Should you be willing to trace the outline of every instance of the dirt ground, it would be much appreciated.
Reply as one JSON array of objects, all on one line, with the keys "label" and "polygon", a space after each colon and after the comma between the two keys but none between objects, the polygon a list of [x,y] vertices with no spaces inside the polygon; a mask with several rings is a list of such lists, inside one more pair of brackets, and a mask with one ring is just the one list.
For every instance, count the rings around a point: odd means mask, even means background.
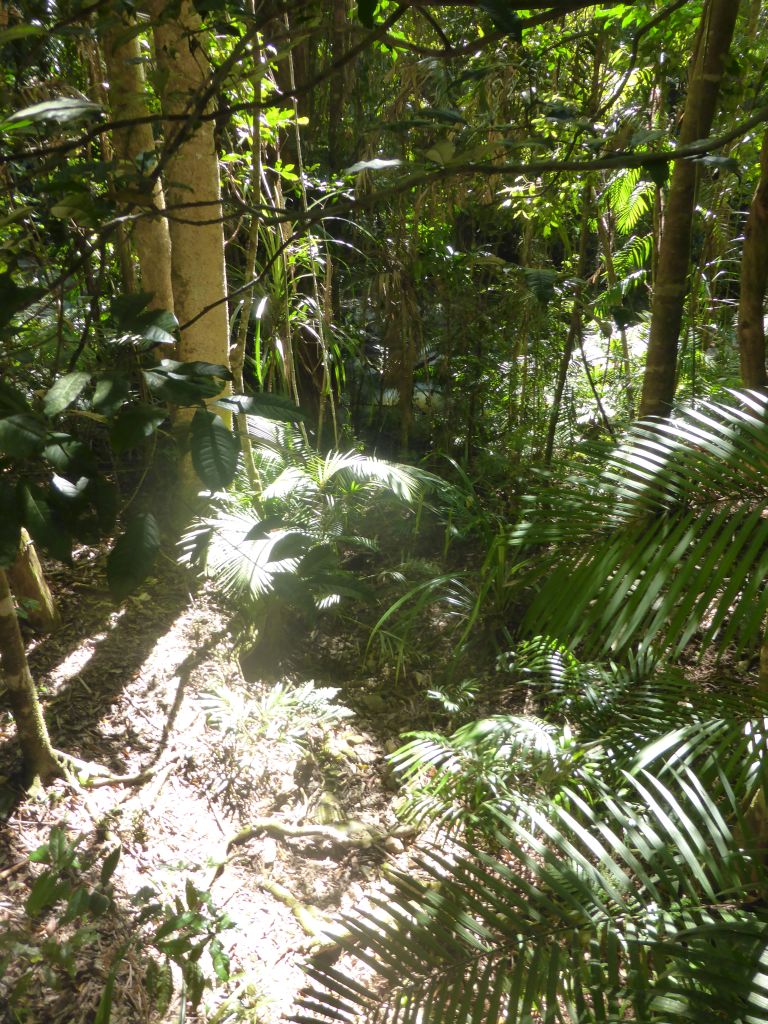
[{"label": "dirt ground", "polygon": [[[395,787],[385,757],[411,723],[406,700],[388,700],[381,679],[364,679],[355,643],[322,639],[322,679],[310,676],[306,658],[294,657],[281,672],[261,679],[251,657],[244,676],[227,612],[172,564],[118,608],[108,597],[101,558],[84,549],[73,570],[50,571],[64,620],[53,637],[29,638],[29,657],[45,706],[55,748],[78,758],[76,777],[22,800],[14,775],[15,751],[11,716],[0,711],[0,965],[0,1021],[31,1024],[103,1024],[106,1001],[114,1024],[162,1020],[273,1023],[288,1015],[304,979],[300,964],[320,946],[331,959],[337,955],[327,933],[339,916],[387,885],[382,873],[389,862],[407,869],[412,834],[398,831]],[[180,966],[172,965],[173,994],[164,1010],[159,924],[176,916],[178,939],[195,907],[210,925],[195,934],[205,947],[198,968],[209,984],[197,1009],[192,1006],[193,985],[182,986]],[[34,882],[51,867],[28,856],[51,840],[53,828],[78,844],[75,862],[59,872],[70,883],[57,902],[35,911]],[[106,913],[65,911],[71,889],[82,881],[114,898]],[[119,846],[122,852],[111,880],[99,882],[105,858]],[[229,980],[216,979],[215,962],[229,958]],[[257,823],[250,839],[241,832]]]}]

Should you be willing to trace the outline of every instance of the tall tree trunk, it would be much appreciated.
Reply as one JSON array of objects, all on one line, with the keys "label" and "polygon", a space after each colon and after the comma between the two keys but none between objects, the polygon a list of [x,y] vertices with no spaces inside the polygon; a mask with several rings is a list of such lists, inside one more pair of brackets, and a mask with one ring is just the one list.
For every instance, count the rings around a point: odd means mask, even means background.
[{"label": "tall tree trunk", "polygon": [[49,632],[60,624],[60,616],[54,599],[46,580],[33,543],[27,531],[22,529],[21,545],[18,556],[7,572],[10,585],[19,603],[27,603],[25,614],[34,628],[40,632]]},{"label": "tall tree trunk", "polygon": [[[138,120],[148,115],[145,79],[137,29],[128,19],[122,17],[120,26],[108,32],[104,40],[103,53],[109,80],[108,98],[113,120]],[[168,223],[162,213],[155,216],[142,216],[135,222],[132,237],[140,267],[142,289],[152,294],[150,308],[174,311],[171,279],[171,250]],[[143,196],[142,178],[151,172],[155,158],[155,143],[151,123],[138,123],[114,130],[113,141],[115,152],[119,160],[131,166],[136,176],[135,184],[129,180],[131,190],[135,189],[138,201],[146,208],[162,211],[165,206],[162,185],[158,178]]]},{"label": "tall tree trunk", "polygon": [[591,214],[592,196],[591,182],[584,186],[581,198],[582,218],[579,239],[579,246],[576,276],[579,282],[576,287],[568,332],[560,362],[548,427],[544,456],[544,465],[551,465],[557,429],[568,370],[576,344],[581,342],[583,310],[583,281],[587,278],[589,238],[589,222]]},{"label": "tall tree trunk", "polygon": [[[170,213],[171,271],[174,311],[181,326],[179,355],[182,360],[201,360],[228,365],[229,334],[220,177],[212,120],[194,120],[195,104],[208,83],[210,69],[200,19],[189,0],[182,0],[177,18],[164,18],[167,5],[163,0],[152,0],[150,10],[153,17],[157,67],[164,85],[161,96],[163,114],[168,118],[165,124],[165,153],[169,154],[165,169],[165,197]],[[185,120],[173,120],[184,115]]]},{"label": "tall tree trunk", "polygon": [[[639,416],[668,415],[674,399],[677,364],[677,352],[684,307],[690,259],[690,243],[698,170],[696,164],[688,159],[675,162],[665,211],[652,301],[650,336]],[[714,117],[723,71],[733,34],[738,10],[738,0],[707,0],[699,29],[680,134],[679,144],[684,146],[709,135]]]},{"label": "tall tree trunk", "polygon": [[738,322],[738,334],[742,380],[746,388],[765,389],[768,385],[768,376],[766,372],[766,343],[764,321],[764,308],[766,292],[768,288],[768,131],[763,139],[760,157],[760,173],[758,185],[752,201],[746,223],[741,268]]},{"label": "tall tree trunk", "polygon": [[26,781],[32,781],[38,777],[43,783],[61,775],[62,770],[52,746],[27,660],[13,599],[5,571],[0,568],[0,663],[2,667],[7,699],[16,726]]},{"label": "tall tree trunk", "polygon": [[[221,191],[213,121],[199,118],[198,107],[209,80],[210,65],[206,53],[207,42],[200,18],[189,0],[182,0],[176,16],[168,19],[165,0],[150,0],[157,66],[162,83],[161,102],[164,118],[165,198],[170,215],[171,273],[174,311],[180,325],[179,360],[202,361],[229,366],[229,329]],[[178,522],[186,522],[197,509],[199,484],[189,456],[181,460],[176,510]],[[175,418],[176,427],[182,432],[193,416],[193,409],[180,409]]]}]

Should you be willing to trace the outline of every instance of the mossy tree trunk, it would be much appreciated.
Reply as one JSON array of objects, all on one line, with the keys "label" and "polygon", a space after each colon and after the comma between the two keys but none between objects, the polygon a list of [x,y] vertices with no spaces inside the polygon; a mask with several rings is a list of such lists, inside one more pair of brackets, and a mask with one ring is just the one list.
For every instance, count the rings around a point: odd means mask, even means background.
[{"label": "mossy tree trunk", "polygon": [[26,616],[33,627],[40,632],[49,632],[60,624],[60,616],[54,599],[46,580],[34,545],[26,530],[22,530],[21,542],[18,556],[13,564],[8,570],[9,583],[18,603],[24,605]]},{"label": "mossy tree trunk", "polygon": [[[678,341],[681,328],[690,266],[691,232],[695,206],[698,166],[692,160],[679,160],[674,165],[664,216],[652,300],[650,334],[639,416],[667,416],[673,404],[676,384]],[[739,5],[737,0],[707,0],[703,12],[689,80],[689,85],[678,143],[683,146],[708,137],[713,122],[721,81],[735,26]]]},{"label": "mossy tree trunk", "polygon": [[5,696],[15,723],[22,756],[25,777],[28,782],[38,778],[43,782],[47,782],[63,773],[52,746],[26,656],[15,607],[6,572],[0,568],[0,661],[2,665]]}]

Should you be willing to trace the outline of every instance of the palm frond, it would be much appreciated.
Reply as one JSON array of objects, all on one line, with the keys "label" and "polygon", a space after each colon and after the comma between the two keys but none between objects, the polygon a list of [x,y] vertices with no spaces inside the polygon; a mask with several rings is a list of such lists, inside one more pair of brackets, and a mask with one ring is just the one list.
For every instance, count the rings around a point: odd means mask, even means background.
[{"label": "palm frond", "polygon": [[395,876],[392,894],[377,907],[345,921],[348,946],[373,975],[365,987],[336,970],[313,964],[308,972],[314,983],[302,999],[295,1020],[310,1024],[346,1021],[496,1024],[501,1021],[619,1022],[627,1020],[671,1024],[698,1019],[711,1021],[766,1020],[761,1007],[767,988],[768,913],[763,903],[765,877],[754,871],[752,855],[736,840],[732,826],[745,793],[722,786],[715,798],[693,768],[685,765],[664,779],[646,767],[625,774],[621,793],[594,780],[591,790],[565,787],[560,800],[543,806],[520,798],[508,814],[496,812],[495,846],[487,850],[458,845],[456,856],[431,848],[418,860],[419,878]]},{"label": "palm frond", "polygon": [[573,542],[573,521],[587,534],[567,551],[559,549],[559,563],[541,585],[526,615],[524,629],[547,634],[596,653],[623,653],[637,645],[646,650],[654,646],[678,655],[698,630],[704,650],[713,645],[720,652],[733,643],[744,649],[757,644],[768,607],[768,520],[764,515],[768,461],[768,399],[757,393],[733,393],[738,405],[708,402],[681,411],[672,421],[640,423],[617,450],[599,479],[578,481],[566,495],[559,513],[555,494],[549,496],[543,528],[536,526],[537,513],[512,533],[513,542],[571,537]]}]

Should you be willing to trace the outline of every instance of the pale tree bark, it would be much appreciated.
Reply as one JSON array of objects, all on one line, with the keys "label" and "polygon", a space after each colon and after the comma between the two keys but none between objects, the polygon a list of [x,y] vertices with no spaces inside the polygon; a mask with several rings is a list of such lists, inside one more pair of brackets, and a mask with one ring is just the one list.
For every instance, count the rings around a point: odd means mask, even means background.
[{"label": "pale tree bark", "polygon": [[61,623],[60,616],[54,599],[46,580],[34,545],[27,531],[23,529],[19,553],[14,563],[7,571],[10,586],[18,602],[25,605],[25,613],[32,626],[40,632],[49,632]]},{"label": "pale tree bark", "polygon": [[[690,261],[690,244],[698,171],[697,165],[688,159],[675,162],[664,214],[664,220],[658,255],[651,310],[651,326],[639,416],[667,415],[672,407],[675,392],[678,342],[682,323]],[[708,136],[713,122],[724,67],[733,35],[739,5],[737,0],[707,0],[699,28],[678,144],[684,146]]]},{"label": "pale tree bark", "polygon": [[[168,5],[162,0],[151,0],[150,9],[153,18],[156,58],[160,78],[164,85],[161,95],[162,111],[169,119],[165,124],[165,151],[170,154],[165,167],[165,197],[170,215],[171,275],[175,314],[181,326],[179,356],[182,360],[200,360],[228,365],[229,332],[220,179],[212,120],[194,120],[197,101],[208,83],[210,69],[200,19],[191,3],[182,0],[177,18],[167,20],[163,17]],[[178,115],[188,115],[186,120],[170,120]]]},{"label": "pale tree bark", "polygon": [[[182,0],[175,17],[166,18],[167,4],[162,0],[150,0],[158,75],[163,85],[160,98],[164,118],[165,197],[169,215],[173,309],[181,327],[177,358],[183,361],[202,361],[229,366],[229,329],[220,177],[213,120],[200,120],[200,102],[209,83],[210,66],[206,53],[207,38],[201,27],[201,20],[189,0]],[[178,522],[185,522],[197,510],[199,485],[190,456],[181,459],[176,508]],[[181,434],[193,416],[193,409],[179,409],[175,417],[175,427]],[[229,423],[230,416],[216,410]]]},{"label": "pale tree bark", "polygon": [[[168,224],[161,212],[151,216],[151,210],[164,211],[165,205],[162,184],[158,178],[144,189],[142,179],[149,179],[155,159],[156,148],[152,127],[150,123],[137,123],[114,130],[113,146],[119,160],[129,165],[137,176],[127,191],[135,194],[132,204],[133,209],[142,215],[134,223],[132,238],[140,268],[142,290],[153,294],[149,306],[155,309],[174,310],[171,280],[171,248]],[[103,52],[109,83],[108,100],[112,117],[115,121],[136,121],[148,115],[146,88],[138,30],[130,20],[123,16],[116,27],[107,32],[103,41]]]},{"label": "pale tree bark", "polygon": [[768,288],[768,131],[763,139],[760,157],[760,179],[746,220],[741,267],[738,325],[738,333],[742,381],[747,388],[764,389],[768,386],[768,376],[766,372],[766,342],[764,321],[766,292]]},{"label": "pale tree bark", "polygon": [[62,770],[52,746],[27,660],[13,599],[5,571],[0,568],[0,660],[6,700],[9,705],[16,726],[26,780],[30,782],[36,779],[45,782],[62,775]]}]

